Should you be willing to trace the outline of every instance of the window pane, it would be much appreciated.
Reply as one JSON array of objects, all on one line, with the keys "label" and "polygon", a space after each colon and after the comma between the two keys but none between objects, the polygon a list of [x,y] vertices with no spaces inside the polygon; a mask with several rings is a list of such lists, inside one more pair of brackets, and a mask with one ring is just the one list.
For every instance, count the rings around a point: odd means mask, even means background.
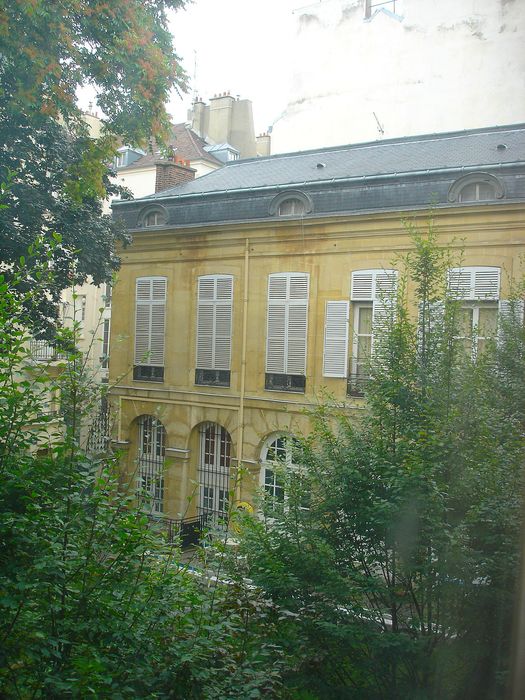
[{"label": "window pane", "polygon": [[359,316],[358,323],[358,334],[372,334],[372,306],[366,307],[364,306],[359,308],[358,312]]},{"label": "window pane", "polygon": [[480,182],[482,183],[478,183],[478,200],[481,201],[486,200],[490,200],[495,198],[495,192],[493,187],[488,183]]},{"label": "window pane", "polygon": [[459,337],[470,337],[472,333],[473,317],[473,308],[463,308],[459,310],[458,323]]},{"label": "window pane", "polygon": [[480,337],[487,338],[495,335],[497,326],[497,309],[494,307],[480,307],[479,312],[479,322],[477,331]]},{"label": "window pane", "polygon": [[371,336],[364,336],[358,338],[357,345],[357,363],[360,364],[365,363],[369,361],[371,356],[371,346],[372,340]]}]

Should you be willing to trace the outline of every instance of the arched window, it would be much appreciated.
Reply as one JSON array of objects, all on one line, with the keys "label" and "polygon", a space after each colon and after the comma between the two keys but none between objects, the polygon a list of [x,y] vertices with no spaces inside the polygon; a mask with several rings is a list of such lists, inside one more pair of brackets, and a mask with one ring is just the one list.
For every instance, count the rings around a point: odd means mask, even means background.
[{"label": "arched window", "polygon": [[216,423],[205,423],[200,426],[199,433],[199,505],[198,509],[200,514],[205,516],[213,522],[219,523],[227,517],[230,485],[230,471],[232,447],[231,437],[226,429]]},{"label": "arched window", "polygon": [[467,184],[458,192],[458,202],[466,202],[485,201],[492,200],[496,198],[495,188],[491,183],[479,181]]},{"label": "arched window", "polygon": [[269,214],[275,216],[288,217],[300,217],[313,212],[313,203],[311,197],[307,194],[299,190],[288,190],[278,193],[272,200],[269,206]]},{"label": "arched window", "polygon": [[138,452],[137,489],[138,499],[146,510],[154,514],[162,513],[164,509],[163,503],[164,497],[164,464],[166,440],[166,432],[164,426],[156,417],[149,415],[140,416],[138,425],[139,429]]},{"label": "arched window", "polygon": [[[286,485],[290,485],[292,479],[301,471],[301,467],[295,463],[299,447],[299,443],[296,438],[288,434],[282,434],[277,436],[273,436],[267,440],[262,450],[261,457],[262,466],[260,474],[260,484],[265,493],[268,512],[276,514],[279,510],[281,504],[285,504],[287,500]],[[301,507],[307,507],[307,503],[301,502]]]},{"label": "arched window", "polygon": [[281,202],[278,207],[278,216],[300,216],[304,215],[305,211],[305,206],[304,202],[297,198],[291,197]]},{"label": "arched window", "polygon": [[139,226],[146,228],[147,227],[153,227],[166,225],[168,218],[167,210],[162,205],[149,205],[140,212],[138,222]]},{"label": "arched window", "polygon": [[448,196],[448,200],[452,202],[465,203],[469,203],[485,201],[491,201],[503,198],[505,193],[502,182],[492,174],[483,172],[474,172],[463,176],[457,179],[450,188]]}]

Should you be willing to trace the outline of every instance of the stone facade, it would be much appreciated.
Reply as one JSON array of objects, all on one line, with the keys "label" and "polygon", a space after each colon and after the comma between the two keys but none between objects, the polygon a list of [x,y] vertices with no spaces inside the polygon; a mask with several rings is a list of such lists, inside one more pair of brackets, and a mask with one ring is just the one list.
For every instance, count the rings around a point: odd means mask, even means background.
[{"label": "stone facade", "polygon": [[[149,443],[142,416],[153,416],[165,431],[159,450],[163,458],[162,513],[173,518],[190,517],[207,510],[215,483],[202,482],[209,453],[214,451],[230,465],[229,486],[236,501],[254,503],[256,490],[262,483],[269,444],[282,436],[309,432],[309,419],[305,411],[314,407],[324,389],[356,416],[363,410],[363,399],[348,392],[353,350],[353,326],[358,305],[350,297],[352,272],[396,268],[395,257],[406,253],[411,245],[404,218],[425,229],[433,193],[440,193],[432,213],[442,243],[464,251],[463,265],[501,270],[500,299],[508,294],[507,274],[518,278],[522,273],[525,248],[524,205],[525,164],[516,150],[505,170],[498,165],[497,145],[505,143],[509,152],[517,134],[496,129],[483,134],[471,133],[468,147],[480,158],[467,181],[461,165],[438,173],[428,142],[420,143],[417,151],[429,167],[422,170],[413,151],[411,156],[415,171],[399,174],[401,161],[407,168],[407,150],[396,163],[395,148],[414,148],[411,139],[392,141],[377,158],[368,177],[319,181],[321,171],[337,165],[329,149],[295,158],[293,170],[278,156],[228,165],[207,177],[153,198],[115,205],[116,214],[126,219],[133,235],[133,245],[122,252],[123,262],[113,299],[111,378],[113,403],[118,416],[116,442],[122,448],[126,477],[133,482],[141,468],[141,456]],[[308,280],[304,336],[305,367],[299,385],[269,385],[268,353],[269,279],[278,274]],[[232,296],[224,295],[231,319],[231,359],[203,379],[198,371],[201,280],[227,280]],[[139,279],[164,281],[165,296],[162,377],[133,379],[136,364],[137,283]],[[350,314],[346,365],[338,377],[326,370],[326,303],[347,301]],[[141,213],[157,208],[165,214],[165,223],[151,228],[141,226]],[[501,182],[492,189],[485,200],[479,187],[470,201],[462,201],[461,188]],[[217,453],[220,435],[206,432],[211,424],[219,426],[232,438],[226,453]],[[466,144],[444,134],[440,157],[447,159],[446,148],[455,153]],[[311,172],[311,181],[287,186],[285,173],[301,174],[303,168]],[[357,151],[336,156],[348,171]],[[374,191],[366,207],[359,207],[366,189]],[[240,483],[234,478],[238,464],[244,467]],[[187,224],[182,218],[183,209],[193,212]],[[351,187],[359,188],[359,197],[350,196]],[[287,198],[300,203],[286,209]],[[222,188],[229,176],[232,190]],[[254,185],[260,168],[262,184]],[[364,153],[362,163],[370,163],[369,154]],[[524,128],[517,130],[522,141],[525,137]],[[267,202],[258,209],[256,200]],[[219,462],[218,475],[225,471]],[[232,188],[236,177],[240,187]]]}]

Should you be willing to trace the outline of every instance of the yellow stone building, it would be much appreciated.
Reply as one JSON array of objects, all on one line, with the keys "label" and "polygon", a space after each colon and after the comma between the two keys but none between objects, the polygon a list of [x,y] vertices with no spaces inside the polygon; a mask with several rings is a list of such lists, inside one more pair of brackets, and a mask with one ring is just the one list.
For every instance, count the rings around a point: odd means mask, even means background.
[{"label": "yellow stone building", "polygon": [[[290,461],[290,438],[309,429],[308,411],[324,389],[355,412],[362,409],[361,384],[366,378],[366,358],[381,309],[381,291],[396,285],[395,257],[411,248],[403,218],[426,226],[430,202],[441,242],[464,247],[464,266],[449,273],[465,300],[465,336],[477,333],[476,346],[495,323],[508,291],[507,275],[521,275],[525,248],[525,125],[397,139],[233,162],[206,176],[153,196],[114,204],[114,215],[123,218],[133,236],[133,244],[122,252],[122,267],[113,295],[110,378],[118,425],[116,437],[129,478],[147,498],[153,512],[168,518],[220,517],[233,493],[236,501],[253,503],[255,488],[262,487],[278,499],[284,494],[272,466],[276,460]],[[234,480],[238,465],[243,465],[242,482]]]}]

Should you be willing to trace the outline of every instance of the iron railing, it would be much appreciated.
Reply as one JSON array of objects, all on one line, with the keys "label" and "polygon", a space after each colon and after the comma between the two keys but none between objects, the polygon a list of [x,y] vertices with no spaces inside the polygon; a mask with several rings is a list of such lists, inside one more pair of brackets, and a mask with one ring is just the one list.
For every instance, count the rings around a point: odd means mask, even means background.
[{"label": "iron railing", "polygon": [[87,451],[91,454],[107,453],[109,449],[110,423],[110,413],[109,406],[105,397],[104,397],[101,402],[98,412],[93,419],[89,429],[87,445]]},{"label": "iron railing", "polygon": [[347,383],[347,395],[359,397],[364,396],[365,391],[366,387],[370,380],[370,376],[359,374],[352,374],[348,376]]},{"label": "iron railing", "polygon": [[202,514],[193,518],[175,519],[164,517],[160,517],[153,514],[148,514],[148,518],[152,524],[165,534],[167,543],[170,544],[176,544],[180,543],[183,549],[198,545],[205,530],[209,523],[209,518],[208,514]]},{"label": "iron railing", "polygon": [[29,348],[32,359],[36,361],[51,361],[65,358],[65,354],[60,352],[46,340],[31,339],[30,344],[30,348]]}]

